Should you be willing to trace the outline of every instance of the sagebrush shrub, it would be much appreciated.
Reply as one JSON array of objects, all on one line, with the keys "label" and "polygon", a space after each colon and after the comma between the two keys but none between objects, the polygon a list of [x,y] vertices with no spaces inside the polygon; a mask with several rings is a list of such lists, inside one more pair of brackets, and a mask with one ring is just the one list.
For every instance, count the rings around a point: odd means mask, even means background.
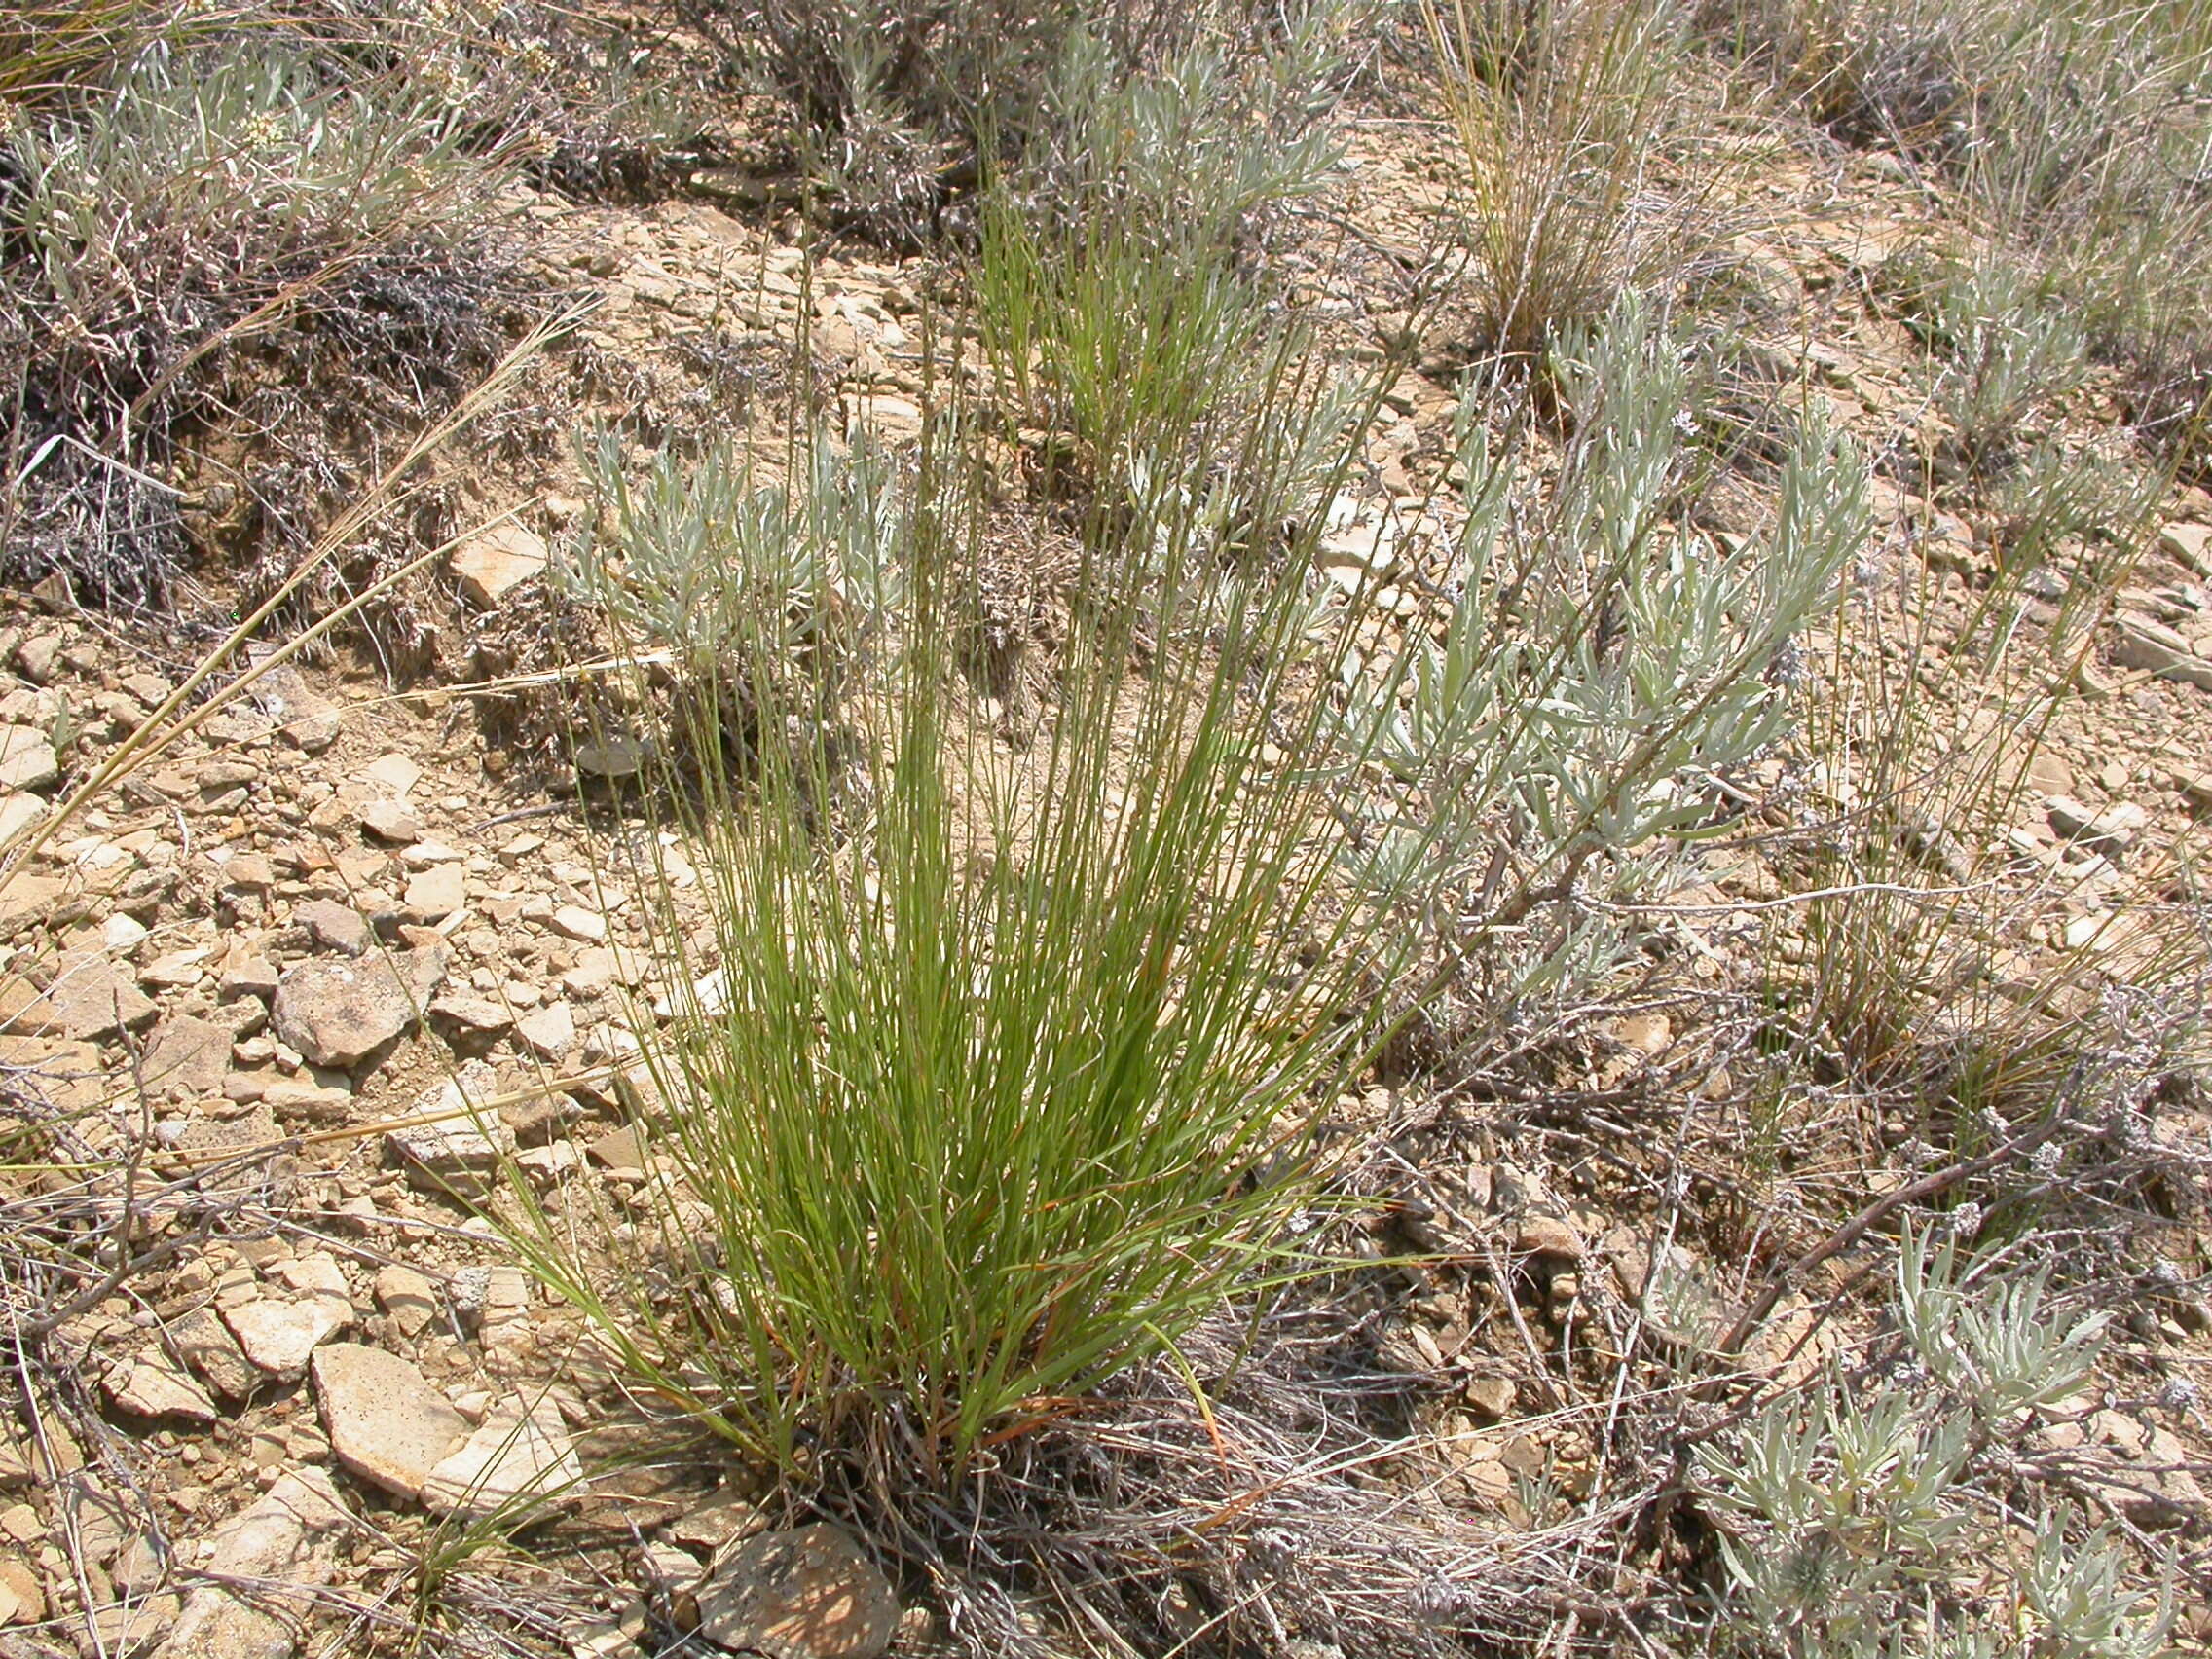
[{"label": "sagebrush shrub", "polygon": [[2046,1501],[2029,1513],[2033,1536],[2025,1554],[2003,1535],[2010,1506],[1990,1500],[2011,1485],[2009,1458],[2028,1408],[2063,1399],[2079,1388],[2098,1357],[2103,1320],[2056,1307],[2045,1272],[2011,1277],[1965,1260],[1954,1246],[1908,1235],[1899,1253],[1894,1309],[1900,1338],[1871,1384],[1828,1373],[1759,1407],[1739,1431],[1696,1450],[1696,1486],[1718,1519],[1725,1576],[1714,1617],[1723,1651],[1815,1659],[1867,1659],[1909,1652],[1968,1655],[2033,1654],[2042,1659],[2147,1659],[2165,1650],[2173,1611],[2145,1591],[2128,1588],[2121,1547],[2110,1530],[2086,1528],[2068,1503]]},{"label": "sagebrush shrub", "polygon": [[[1624,300],[1602,328],[1562,341],[1551,364],[1575,431],[1555,483],[1540,490],[1524,478],[1518,435],[1492,451],[1493,388],[1477,384],[1464,396],[1460,462],[1470,511],[1451,579],[1452,608],[1439,635],[1413,629],[1401,651],[1379,654],[1351,686],[1346,744],[1388,768],[1397,788],[1353,864],[1356,879],[1388,905],[1411,903],[1457,949],[1487,938],[1525,943],[1530,907],[1542,898],[1570,903],[1580,884],[1634,891],[1658,881],[1674,841],[1715,820],[1709,781],[1761,754],[1788,729],[1788,666],[1793,636],[1821,615],[1870,529],[1866,469],[1848,441],[1810,424],[1785,463],[1775,514],[1763,533],[1727,546],[1684,523],[1681,504],[1705,465],[1681,344],[1637,300]],[[1587,916],[1557,930],[1516,976],[1530,991],[1618,935],[1608,921]]]},{"label": "sagebrush shrub", "polygon": [[[173,494],[164,492],[176,427],[200,412],[228,347],[307,315],[343,357],[397,359],[365,366],[414,386],[452,382],[454,318],[475,303],[461,248],[487,242],[498,157],[470,152],[471,121],[461,104],[439,93],[326,83],[311,55],[271,44],[182,53],[151,48],[110,88],[94,89],[18,124],[0,145],[0,335],[12,363],[16,474],[29,481],[27,534],[8,536],[13,572],[33,577],[59,562],[119,601],[158,595],[179,545]],[[124,466],[106,468],[88,452],[97,450]]]}]

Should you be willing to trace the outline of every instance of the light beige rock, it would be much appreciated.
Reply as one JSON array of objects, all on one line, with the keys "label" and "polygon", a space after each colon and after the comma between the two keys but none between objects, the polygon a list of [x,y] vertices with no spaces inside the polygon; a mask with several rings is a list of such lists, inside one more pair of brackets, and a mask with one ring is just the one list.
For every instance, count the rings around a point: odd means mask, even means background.
[{"label": "light beige rock", "polygon": [[473,1518],[561,1499],[581,1481],[582,1471],[557,1409],[542,1401],[527,1413],[515,1410],[492,1413],[463,1445],[439,1462],[423,1485],[422,1499],[434,1514],[459,1514]]},{"label": "light beige rock", "polygon": [[230,1027],[190,1014],[172,1014],[162,1019],[148,1043],[139,1071],[142,1083],[155,1096],[205,1097],[218,1093],[230,1065],[233,1039]]},{"label": "light beige rock", "polygon": [[101,951],[64,951],[58,959],[44,992],[27,998],[9,1024],[11,1030],[79,1041],[94,1041],[143,1024],[154,1017],[157,1006]]},{"label": "light beige rock", "polygon": [[419,1496],[431,1472],[468,1437],[469,1423],[410,1363],[380,1348],[351,1344],[331,1344],[317,1349],[311,1369],[315,1395],[334,1454],[345,1468],[388,1492],[412,1499]]},{"label": "light beige rock", "polygon": [[738,1543],[716,1564],[698,1593],[699,1631],[724,1648],[822,1659],[876,1659],[888,1649],[897,1629],[900,1609],[891,1583],[851,1538],[835,1527],[819,1525],[762,1534]]},{"label": "light beige rock", "polygon": [[108,1374],[104,1383],[111,1401],[122,1411],[146,1419],[172,1419],[202,1424],[213,1423],[218,1415],[214,1404],[198,1384],[162,1355],[151,1355],[122,1362]]},{"label": "light beige rock", "polygon": [[379,1306],[405,1336],[411,1339],[421,1334],[436,1315],[438,1301],[435,1284],[428,1277],[402,1265],[390,1264],[380,1269],[375,1280],[374,1293]]},{"label": "light beige rock", "polygon": [[434,924],[463,908],[466,903],[466,877],[459,864],[442,864],[419,871],[409,879],[402,902],[408,919],[426,924]]},{"label": "light beige rock", "polygon": [[573,904],[562,904],[553,909],[548,924],[554,931],[573,940],[588,943],[599,943],[606,939],[608,931],[606,919],[601,913]]},{"label": "light beige rock", "polygon": [[539,574],[547,565],[548,553],[544,540],[524,527],[510,522],[495,526],[465,540],[451,557],[452,571],[464,596],[480,609],[495,609],[516,587]]},{"label": "light beige rock", "polygon": [[365,832],[376,839],[402,844],[414,842],[422,833],[421,822],[411,808],[400,800],[381,797],[359,807],[358,818]]},{"label": "light beige rock", "polygon": [[262,1298],[224,1308],[223,1316],[248,1359],[261,1370],[279,1377],[296,1375],[320,1346],[353,1321],[353,1309],[347,1300],[323,1293],[293,1299]]},{"label": "light beige rock", "polygon": [[252,1581],[262,1587],[252,1603],[218,1583],[193,1587],[157,1659],[282,1659],[296,1651],[295,1623],[278,1616],[285,1582],[301,1585],[301,1602],[291,1611],[305,1612],[312,1590],[328,1576],[328,1550],[350,1530],[350,1515],[327,1477],[314,1468],[284,1472],[265,1495],[218,1529],[202,1547],[201,1571],[223,1577]]},{"label": "light beige rock", "polygon": [[550,1060],[561,1058],[574,1047],[577,1035],[573,1014],[567,1002],[554,1002],[515,1023],[516,1036],[539,1058]]},{"label": "light beige rock", "polygon": [[18,725],[0,726],[0,790],[18,792],[32,791],[54,784],[59,777],[59,762],[53,744],[43,732]]}]

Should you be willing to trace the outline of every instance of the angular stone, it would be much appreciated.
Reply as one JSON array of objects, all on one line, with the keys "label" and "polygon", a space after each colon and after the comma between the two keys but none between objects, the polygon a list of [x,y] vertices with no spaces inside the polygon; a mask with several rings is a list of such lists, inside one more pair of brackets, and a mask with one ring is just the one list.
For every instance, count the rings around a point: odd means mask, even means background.
[{"label": "angular stone", "polygon": [[606,939],[608,930],[605,915],[573,904],[566,904],[555,907],[547,924],[557,933],[585,943],[599,943]]},{"label": "angular stone", "polygon": [[422,777],[421,765],[401,752],[390,752],[368,762],[361,770],[361,776],[395,795],[404,796]]},{"label": "angular stone", "polygon": [[162,1019],[149,1042],[139,1070],[144,1085],[153,1094],[198,1098],[219,1093],[230,1064],[233,1039],[230,1027],[190,1014],[172,1014]]},{"label": "angular stone", "polygon": [[365,954],[373,940],[373,930],[369,921],[350,905],[329,900],[313,900],[297,904],[292,911],[292,922],[306,930],[315,943],[345,955],[357,957]]},{"label": "angular stone", "polygon": [[234,1336],[213,1309],[200,1308],[179,1317],[166,1328],[166,1338],[188,1369],[224,1400],[237,1404],[248,1398],[263,1381],[263,1374],[249,1361]]},{"label": "angular stone", "polygon": [[2184,636],[2155,619],[2123,611],[2115,617],[2117,639],[2113,650],[2113,660],[2122,666],[2148,672],[2157,677],[2212,690],[2212,661],[2198,654]]},{"label": "angular stone", "polygon": [[378,1304],[403,1335],[411,1339],[421,1334],[436,1315],[438,1301],[436,1287],[427,1276],[396,1263],[381,1268],[374,1282],[374,1293]]},{"label": "angular stone", "polygon": [[2120,864],[2149,821],[2147,812],[2135,803],[2121,802],[2098,812],[2071,796],[2058,795],[2048,798],[2044,805],[2052,828],[2061,837]]},{"label": "angular stone", "polygon": [[550,1501],[567,1493],[580,1482],[583,1472],[556,1408],[549,1402],[540,1402],[526,1414],[512,1411],[492,1414],[462,1446],[441,1460],[423,1485],[422,1499],[433,1513],[481,1517],[535,1500]]},{"label": "angular stone", "polygon": [[461,993],[447,993],[434,1000],[425,1011],[433,1020],[466,1032],[489,1035],[508,1028],[513,1022],[512,1015],[499,1004],[487,998]]},{"label": "angular stone", "polygon": [[[328,1577],[328,1564],[317,1559],[350,1528],[351,1518],[326,1474],[305,1467],[284,1473],[262,1498],[221,1526],[206,1541],[201,1570],[223,1578],[254,1581],[269,1587],[291,1581],[313,1587]],[[251,1603],[221,1584],[200,1584],[191,1590],[158,1659],[284,1659],[296,1650],[295,1626],[274,1612],[266,1589]]]},{"label": "angular stone", "polygon": [[0,1557],[0,1625],[32,1624],[46,1617],[47,1604],[41,1579],[28,1564],[12,1557]]},{"label": "angular stone", "polygon": [[418,839],[422,831],[421,823],[412,809],[398,799],[379,798],[363,805],[359,810],[359,819],[364,831],[377,839],[399,844],[410,843]]},{"label": "angular stone", "polygon": [[2190,522],[2173,522],[2162,528],[2158,539],[2159,550],[2178,560],[2199,577],[2212,577],[2212,526]]},{"label": "angular stone", "polygon": [[517,1021],[515,1027],[516,1035],[539,1058],[549,1060],[558,1059],[575,1046],[577,1033],[572,1013],[566,1002],[555,1002]]},{"label": "angular stone", "polygon": [[309,1079],[277,1078],[263,1086],[259,1099],[273,1112],[320,1121],[343,1120],[351,1110],[353,1095],[346,1088],[320,1085]]},{"label": "angular stone", "polygon": [[43,993],[28,1000],[10,1022],[14,1030],[79,1041],[97,1040],[142,1024],[155,1015],[155,1004],[100,951],[66,951],[57,959],[52,978]]},{"label": "angular stone", "polygon": [[6,845],[43,821],[51,811],[49,804],[39,796],[20,793],[0,793],[0,845]]},{"label": "angular stone", "polygon": [[332,1449],[346,1469],[388,1492],[413,1500],[434,1470],[471,1433],[468,1421],[407,1361],[381,1349],[354,1344],[330,1344],[316,1350],[312,1369],[314,1390]]},{"label": "angular stone", "polygon": [[0,873],[0,941],[5,941],[27,927],[46,921],[55,913],[69,894],[68,884],[61,879],[36,875],[18,868]]},{"label": "angular stone", "polygon": [[645,1165],[635,1126],[623,1126],[592,1141],[587,1150],[591,1159],[613,1174],[636,1177],[644,1175]]},{"label": "angular stone", "polygon": [[434,1086],[417,1099],[409,1117],[431,1117],[433,1121],[407,1124],[387,1132],[387,1150],[403,1165],[415,1186],[433,1193],[452,1192],[478,1198],[491,1190],[504,1160],[516,1151],[513,1135],[494,1106],[477,1104],[497,1093],[497,1078],[482,1061],[470,1061],[452,1078]]},{"label": "angular stone", "polygon": [[452,571],[464,596],[479,609],[495,609],[511,590],[544,571],[548,558],[547,546],[539,536],[516,523],[498,524],[463,541],[451,557]]},{"label": "angular stone", "polygon": [[147,1419],[170,1418],[201,1424],[212,1423],[218,1415],[215,1405],[196,1383],[164,1358],[142,1357],[123,1362],[108,1374],[104,1383],[111,1401],[123,1411]]},{"label": "angular stone", "polygon": [[403,1033],[415,1022],[418,1000],[426,999],[445,971],[443,952],[421,951],[396,966],[387,960],[353,962],[310,960],[284,972],[274,999],[273,1017],[277,1036],[315,1065],[349,1069]]},{"label": "angular stone", "polygon": [[845,1532],[824,1524],[794,1530],[764,1533],[739,1543],[718,1562],[697,1594],[700,1633],[723,1648],[823,1659],[879,1659],[896,1635],[900,1609],[890,1582]]},{"label": "angular stone", "polygon": [[148,937],[149,931],[144,924],[127,913],[117,912],[109,917],[101,926],[101,940],[103,948],[115,953],[126,953],[135,948]]},{"label": "angular stone", "polygon": [[466,901],[466,884],[464,872],[459,865],[447,864],[421,870],[409,879],[402,901],[408,919],[425,924],[434,924],[463,908]]},{"label": "angular stone", "polygon": [[99,1104],[108,1094],[106,1076],[97,1046],[89,1042],[73,1042],[11,1033],[0,1034],[0,1067],[6,1068],[12,1087],[34,1093],[49,1106],[61,1111],[75,1111]]},{"label": "angular stone", "polygon": [[197,985],[207,976],[205,964],[212,951],[210,947],[196,947],[164,953],[139,970],[139,983],[158,988],[189,988]]},{"label": "angular stone", "polygon": [[1585,1245],[1576,1230],[1562,1218],[1536,1214],[1523,1217],[1518,1224],[1515,1236],[1515,1250],[1521,1253],[1569,1262],[1580,1261]]},{"label": "angular stone", "polygon": [[293,1300],[265,1298],[223,1309],[223,1316],[249,1360],[261,1370],[279,1377],[297,1374],[322,1343],[352,1322],[353,1312],[349,1301],[323,1293]]},{"label": "angular stone", "polygon": [[279,974],[275,964],[257,954],[234,955],[226,964],[220,981],[219,992],[223,1001],[230,1001],[244,997],[267,999],[274,996],[279,982]]},{"label": "angular stone", "polygon": [[43,732],[20,726],[0,725],[0,790],[22,792],[44,788],[55,782],[60,774],[58,759],[52,743]]}]

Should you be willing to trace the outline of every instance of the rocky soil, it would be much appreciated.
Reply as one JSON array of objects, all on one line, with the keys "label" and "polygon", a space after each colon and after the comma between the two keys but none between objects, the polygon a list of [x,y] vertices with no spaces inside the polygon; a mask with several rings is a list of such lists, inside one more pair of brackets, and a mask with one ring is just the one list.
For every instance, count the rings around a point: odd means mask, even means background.
[{"label": "rocky soil", "polygon": [[[443,679],[395,692],[366,659],[280,670],[66,827],[0,886],[0,1091],[11,1119],[52,1124],[53,1164],[7,1170],[0,1201],[77,1266],[9,1283],[58,1286],[43,1307],[11,1294],[8,1317],[53,1339],[12,1373],[0,1471],[0,1652],[211,1659],[402,1649],[426,1614],[482,1649],[629,1659],[690,1628],[725,1651],[830,1659],[928,1649],[935,1633],[918,1586],[893,1583],[843,1532],[777,1507],[714,1452],[627,1463],[620,1392],[572,1317],[551,1304],[472,1209],[511,1161],[546,1202],[576,1181],[633,1193],[661,1173],[630,1124],[641,1093],[623,1010],[675,996],[642,896],[616,883],[579,799],[601,782],[514,748],[466,685],[529,610],[582,488],[552,428],[513,459],[456,461],[456,481],[482,508],[519,513],[456,552],[435,617]],[[736,420],[777,440],[758,387],[796,365],[829,385],[847,419],[898,443],[920,430],[920,317],[940,274],[849,248],[808,257],[762,225],[699,195],[640,210],[522,202],[542,282],[599,305],[540,374],[540,401],[680,433]],[[1997,982],[2035,985],[2050,959],[2117,951],[2212,801],[2212,497],[2187,490],[2168,502],[2164,532],[2096,633],[2082,689],[2019,791],[2008,839],[2043,881],[2047,913]],[[1440,1383],[1458,1502],[1509,1529],[1524,1521],[1515,1476],[1545,1467],[1569,1488],[1595,1456],[1581,1428],[1558,1426],[1526,1360],[1604,1302],[1635,1301],[1653,1264],[1603,1181],[1544,1137],[1500,1131],[1451,1180],[1450,1234],[1512,1264],[1513,1308],[1440,1271],[1396,1325],[1392,1360]],[[1779,152],[1767,171],[1771,229],[1742,243],[1759,331],[1806,359],[1817,390],[1877,454],[1922,419],[1911,343],[1866,298],[1870,277],[1930,228],[1926,197],[1882,166]],[[184,668],[171,645],[47,592],[0,600],[0,835],[36,824],[172,691]],[[2147,1529],[2206,1524],[2196,1410],[2114,1397],[2048,1426],[2047,1443],[2104,1458],[2117,1510]],[[1409,370],[1370,440],[1374,487],[1343,504],[1342,553],[1361,565],[1421,556],[1402,514],[1427,499],[1450,444],[1451,367]],[[1358,132],[1336,203],[1386,249],[1423,250],[1442,185],[1419,133],[1386,123]],[[1962,611],[1989,556],[1985,525],[1888,483],[1877,589],[1934,562],[1933,605]],[[1709,1088],[1693,1015],[1669,1006],[1614,1019],[1592,1058],[1594,1087]],[[1684,940],[1727,978],[1762,937],[1729,907],[1779,891],[1758,854],[1721,850],[1681,903]],[[1407,325],[1389,261],[1315,254],[1310,298],[1358,344]],[[2212,1310],[2180,1306],[2127,1337],[2141,1376],[2203,1382]],[[1781,1307],[1753,1353],[1802,1366],[1803,1303]],[[1741,1291],[1724,1267],[1682,1249],[1677,1277],[1708,1286],[1718,1318]],[[2156,1132],[2203,1143],[2212,1119],[2177,1103]],[[1910,635],[1900,597],[1894,630],[1854,646],[1899,656]],[[1387,1122],[1412,1108],[1381,1088],[1368,1106]],[[497,1540],[527,1510],[529,1551]]]}]

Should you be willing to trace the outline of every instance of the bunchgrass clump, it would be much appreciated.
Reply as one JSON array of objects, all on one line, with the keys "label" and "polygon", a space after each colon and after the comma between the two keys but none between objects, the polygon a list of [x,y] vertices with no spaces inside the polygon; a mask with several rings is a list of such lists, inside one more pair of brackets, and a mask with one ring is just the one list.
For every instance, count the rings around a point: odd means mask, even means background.
[{"label": "bunchgrass clump", "polygon": [[[829,517],[764,482],[760,549],[868,618],[874,645],[838,695],[763,666],[784,649],[782,615],[722,637],[721,658],[750,688],[754,741],[743,753],[695,742],[700,771],[664,782],[687,888],[663,857],[623,874],[661,911],[655,937],[697,941],[671,960],[669,1019],[634,1022],[648,1098],[638,1124],[665,1172],[617,1224],[622,1247],[597,1256],[578,1216],[534,1212],[523,1245],[645,1386],[790,1474],[940,1481],[966,1473],[997,1443],[1068,1413],[1117,1369],[1162,1350],[1243,1277],[1288,1268],[1283,1222],[1312,1197],[1313,1122],[1359,1045],[1365,951],[1347,949],[1349,907],[1331,904],[1322,769],[1280,757],[1318,754],[1324,712],[1306,672],[1309,544],[1281,547],[1264,580],[1226,571],[1220,524],[1177,478],[1163,476],[1088,532],[1049,730],[1023,753],[1004,748],[965,700],[953,653],[980,520],[976,479],[947,420],[850,544],[826,543]],[[1261,523],[1295,522],[1304,482],[1257,446],[1226,461]],[[846,498],[845,462],[800,456],[793,488]],[[656,535],[633,508],[598,558],[626,562]]]},{"label": "bunchgrass clump", "polygon": [[1536,0],[1530,5],[1473,0],[1444,5],[1423,1],[1442,70],[1442,90],[1460,154],[1479,350],[1530,359],[1565,329],[1599,323],[1625,291],[1664,296],[1709,261],[1718,240],[1717,180],[1710,152],[1698,158],[1700,184],[1673,174],[1669,165],[1691,130],[1694,107],[1685,16],[1673,0]]},{"label": "bunchgrass clump", "polygon": [[1195,46],[1156,71],[1125,74],[1098,42],[1078,41],[1052,81],[1056,124],[984,203],[973,282],[980,335],[1002,393],[1021,424],[1035,423],[1074,447],[1045,483],[1051,493],[1124,487],[1133,473],[1180,468],[1192,458],[1191,435],[1241,424],[1241,413],[1259,409],[1282,335],[1280,280],[1267,268],[1267,219],[1286,203],[1316,190],[1337,151],[1325,119],[1336,59],[1332,12],[1319,7],[1297,18],[1285,40],[1234,56],[1218,39]]}]

